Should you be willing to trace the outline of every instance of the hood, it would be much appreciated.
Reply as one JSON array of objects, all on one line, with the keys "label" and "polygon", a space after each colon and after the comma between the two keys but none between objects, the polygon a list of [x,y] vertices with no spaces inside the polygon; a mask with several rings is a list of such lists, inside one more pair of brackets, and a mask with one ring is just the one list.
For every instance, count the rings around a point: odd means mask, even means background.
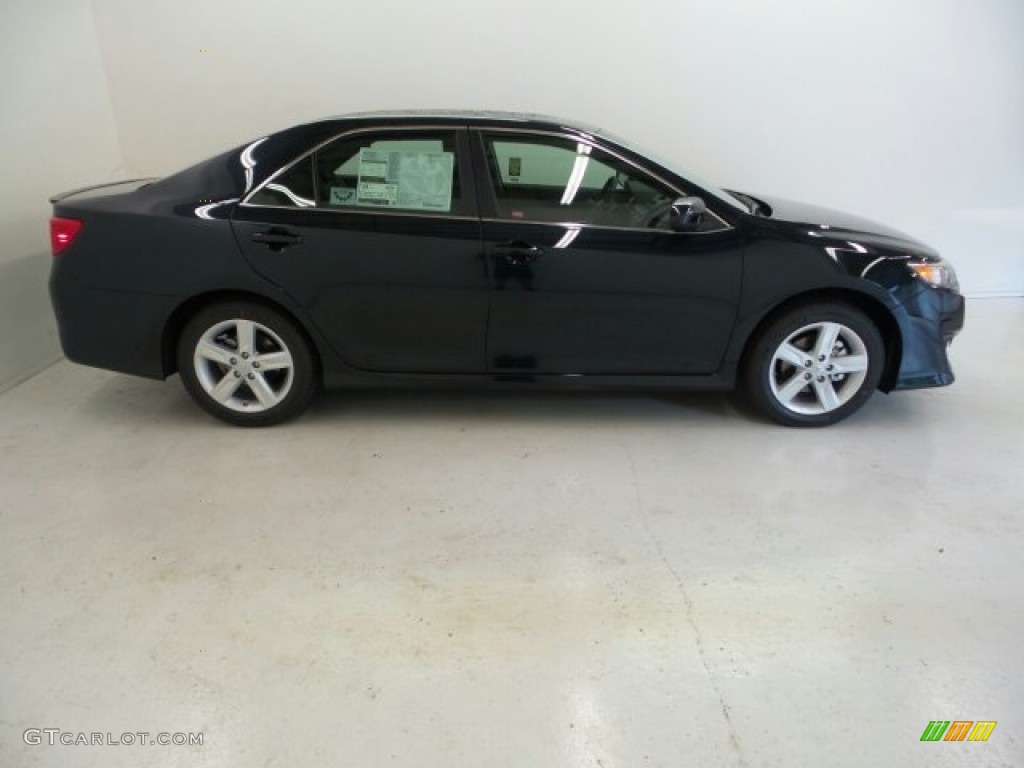
[{"label": "hood", "polygon": [[822,207],[774,197],[756,196],[771,207],[771,214],[767,221],[791,225],[804,237],[832,239],[847,241],[852,240],[884,249],[891,249],[936,257],[936,251],[913,237],[888,226],[854,215]]}]

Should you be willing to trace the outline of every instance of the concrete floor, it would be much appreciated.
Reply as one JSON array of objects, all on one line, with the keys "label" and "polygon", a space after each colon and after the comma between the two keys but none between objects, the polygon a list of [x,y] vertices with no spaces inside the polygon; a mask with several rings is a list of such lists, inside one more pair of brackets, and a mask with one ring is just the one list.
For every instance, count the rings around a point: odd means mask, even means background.
[{"label": "concrete floor", "polygon": [[[162,384],[60,363],[0,398],[0,766],[444,766],[780,766],[1015,766],[1024,765],[1024,584],[1022,562],[1024,539],[1024,300],[972,301],[966,330],[952,350],[960,381],[951,388],[875,397],[852,421],[823,431],[793,431],[751,421],[718,395],[684,396],[468,393],[333,393],[296,424],[267,431],[242,431],[218,424],[190,404],[176,380]],[[23,743],[28,727],[89,734],[203,732],[203,746],[48,746]],[[921,743],[921,733],[933,719],[999,721],[987,743]]]}]

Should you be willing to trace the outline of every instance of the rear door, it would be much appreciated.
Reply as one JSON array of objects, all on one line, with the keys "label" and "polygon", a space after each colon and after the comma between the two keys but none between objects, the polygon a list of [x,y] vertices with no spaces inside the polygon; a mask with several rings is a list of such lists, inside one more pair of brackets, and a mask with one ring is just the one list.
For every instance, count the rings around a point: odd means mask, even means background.
[{"label": "rear door", "polygon": [[705,374],[715,372],[721,363],[736,314],[741,281],[742,243],[739,232],[713,215],[699,232],[675,232],[669,227],[669,204],[683,192],[586,137],[525,130],[496,129],[474,131],[474,144],[482,194],[484,247],[492,266],[493,292],[487,345],[489,371],[504,373],[600,374]]},{"label": "rear door", "polygon": [[305,310],[345,362],[364,371],[464,373],[485,371],[485,334],[490,289],[481,255],[480,226],[464,128],[423,127],[364,129],[345,133],[277,174],[236,207],[233,223],[238,241],[252,267],[288,292]]}]

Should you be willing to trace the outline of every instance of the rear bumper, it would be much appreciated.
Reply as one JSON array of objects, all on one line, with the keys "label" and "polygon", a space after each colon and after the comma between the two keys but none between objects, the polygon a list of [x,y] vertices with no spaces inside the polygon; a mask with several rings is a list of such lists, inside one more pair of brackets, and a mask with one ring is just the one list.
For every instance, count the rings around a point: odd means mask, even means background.
[{"label": "rear bumper", "polygon": [[176,303],[173,297],[96,289],[83,285],[74,278],[64,259],[55,257],[49,283],[50,296],[57,322],[60,341],[66,358],[77,363],[160,380],[166,376],[162,355],[162,335],[165,324]]},{"label": "rear bumper", "polygon": [[904,312],[897,319],[900,325],[902,340],[902,360],[893,390],[945,386],[953,383],[955,378],[947,353],[948,346],[963,327],[965,318],[965,299],[960,294],[953,291],[920,287],[916,294],[901,301]]}]

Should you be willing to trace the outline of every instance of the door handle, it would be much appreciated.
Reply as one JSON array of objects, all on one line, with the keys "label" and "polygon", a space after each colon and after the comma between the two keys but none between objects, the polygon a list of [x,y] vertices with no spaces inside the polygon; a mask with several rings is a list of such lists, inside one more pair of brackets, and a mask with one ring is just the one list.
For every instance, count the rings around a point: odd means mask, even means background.
[{"label": "door handle", "polygon": [[517,266],[531,264],[537,261],[544,252],[542,248],[519,241],[504,243],[493,246],[492,253],[497,257],[502,259],[508,263]]},{"label": "door handle", "polygon": [[303,237],[286,229],[279,227],[273,227],[267,231],[252,233],[251,240],[256,243],[268,246],[272,251],[280,251],[289,246],[303,243]]}]

